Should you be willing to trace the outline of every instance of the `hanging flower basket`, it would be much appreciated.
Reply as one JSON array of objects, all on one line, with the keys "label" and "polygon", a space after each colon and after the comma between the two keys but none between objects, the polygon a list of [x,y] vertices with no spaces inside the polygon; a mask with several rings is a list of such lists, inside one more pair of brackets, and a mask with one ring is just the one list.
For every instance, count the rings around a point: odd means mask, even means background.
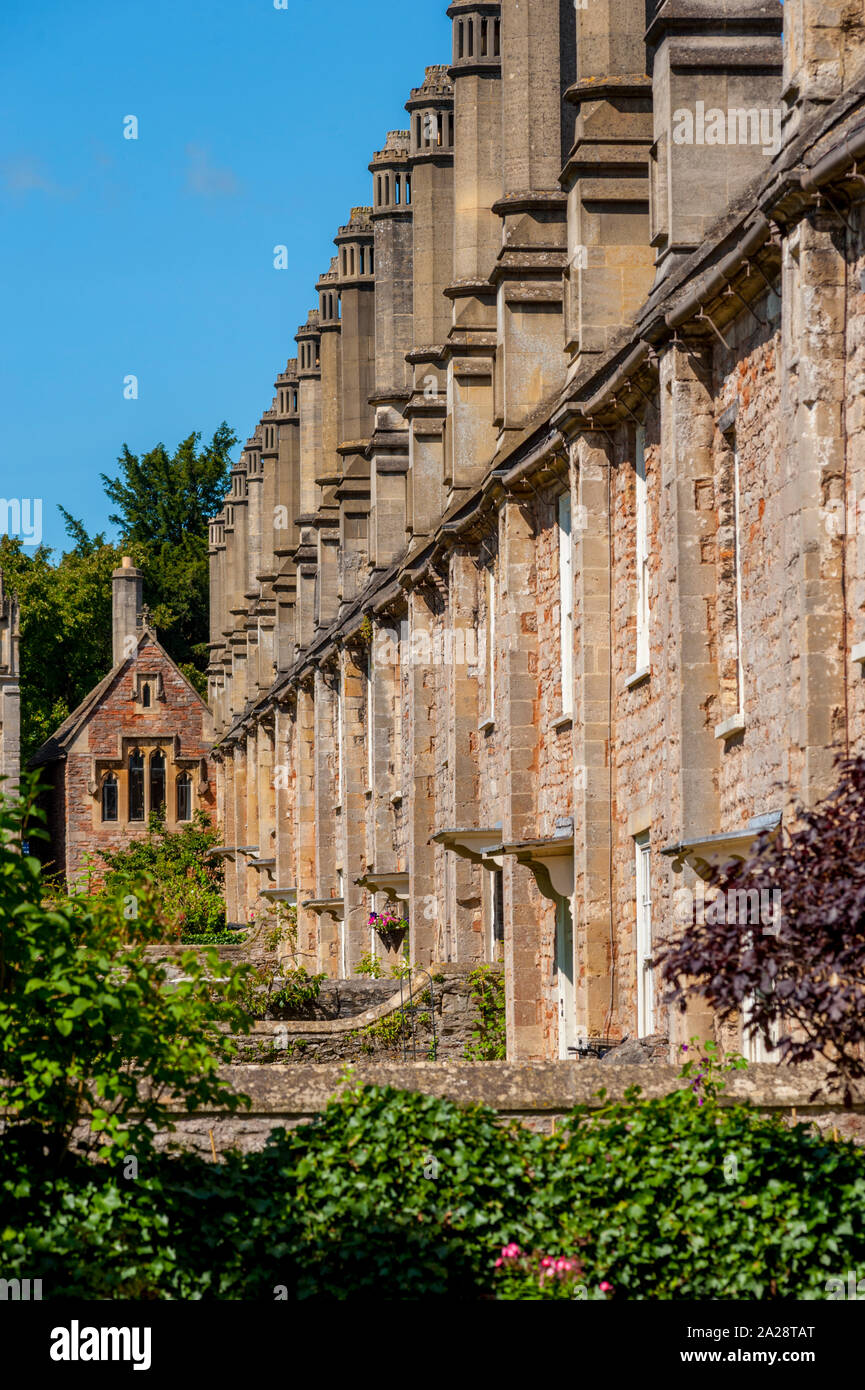
[{"label": "hanging flower basket", "polygon": [[409,924],[407,919],[394,910],[388,909],[381,913],[371,913],[369,919],[369,925],[379,933],[387,949],[394,951],[398,950],[408,929]]}]

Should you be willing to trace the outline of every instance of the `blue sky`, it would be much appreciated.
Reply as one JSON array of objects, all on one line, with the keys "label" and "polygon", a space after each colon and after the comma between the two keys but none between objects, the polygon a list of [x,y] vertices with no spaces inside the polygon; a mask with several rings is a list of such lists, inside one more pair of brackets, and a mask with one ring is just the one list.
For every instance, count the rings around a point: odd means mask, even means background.
[{"label": "blue sky", "polygon": [[[197,428],[207,437],[224,418],[244,439],[270,401],[275,374],[295,351],[294,332],[315,302],[314,282],[333,254],[332,237],[352,206],[371,202],[368,162],[389,129],[408,125],[403,104],[428,63],[447,62],[451,45],[445,0],[376,0],[373,5],[289,0],[284,10],[265,0],[4,0],[0,9],[0,315],[0,497],[42,498],[44,541],[58,547],[66,544],[58,502],[94,529],[109,529],[100,472],[112,473],[123,442],[139,453],[162,441],[171,446]],[[292,263],[284,272],[274,269],[273,247],[288,244]],[[138,140],[124,139],[124,117],[138,119]],[[124,399],[124,380],[138,378],[138,400]]]}]

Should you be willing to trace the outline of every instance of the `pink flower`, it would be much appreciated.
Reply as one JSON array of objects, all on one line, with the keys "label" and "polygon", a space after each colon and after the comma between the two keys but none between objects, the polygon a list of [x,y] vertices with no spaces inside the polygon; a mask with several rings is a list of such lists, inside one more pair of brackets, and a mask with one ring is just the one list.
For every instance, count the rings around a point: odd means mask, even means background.
[{"label": "pink flower", "polygon": [[502,1256],[506,1259],[515,1259],[519,1257],[521,1253],[520,1247],[516,1243],[511,1243],[502,1249]]},{"label": "pink flower", "polygon": [[503,1263],[503,1259],[499,1258],[494,1261],[494,1267],[497,1268],[501,1267]]},{"label": "pink flower", "polygon": [[600,1283],[599,1288],[602,1293],[613,1293],[613,1286],[609,1282],[605,1280]]},{"label": "pink flower", "polygon": [[571,1261],[563,1258],[557,1260],[555,1266],[558,1271],[569,1271],[572,1267]]},{"label": "pink flower", "polygon": [[544,1268],[548,1268],[554,1266],[554,1261],[549,1257],[543,1257],[541,1261],[541,1266]]}]

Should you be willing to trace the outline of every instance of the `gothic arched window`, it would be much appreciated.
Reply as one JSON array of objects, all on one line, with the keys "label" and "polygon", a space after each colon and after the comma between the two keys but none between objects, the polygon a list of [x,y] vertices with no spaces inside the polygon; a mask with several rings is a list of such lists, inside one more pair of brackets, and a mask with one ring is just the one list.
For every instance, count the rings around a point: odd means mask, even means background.
[{"label": "gothic arched window", "polygon": [[188,773],[183,773],[178,776],[176,786],[176,817],[178,822],[189,822],[193,819],[192,778]]},{"label": "gothic arched window", "polygon": [[140,751],[136,750],[129,755],[129,820],[135,822],[145,820],[145,771],[144,758]]},{"label": "gothic arched window", "polygon": [[142,687],[141,698],[142,707],[148,710],[151,706],[151,687],[149,682],[145,682]]},{"label": "gothic arched window", "polygon": [[116,822],[118,818],[118,778],[112,773],[108,773],[104,779],[102,785],[102,822]]},{"label": "gothic arched window", "polygon": [[166,763],[165,756],[159,749],[151,753],[150,764],[150,813],[164,813],[166,800]]}]

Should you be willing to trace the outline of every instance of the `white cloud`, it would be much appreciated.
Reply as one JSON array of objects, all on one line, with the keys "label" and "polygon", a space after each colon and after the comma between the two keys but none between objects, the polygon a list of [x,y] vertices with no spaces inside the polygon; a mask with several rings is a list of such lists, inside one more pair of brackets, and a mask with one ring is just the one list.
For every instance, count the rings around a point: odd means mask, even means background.
[{"label": "white cloud", "polygon": [[207,150],[199,146],[191,144],[185,149],[189,162],[186,174],[186,184],[188,191],[202,197],[235,197],[241,193],[241,185],[233,170],[229,168],[219,168],[211,163]]}]

